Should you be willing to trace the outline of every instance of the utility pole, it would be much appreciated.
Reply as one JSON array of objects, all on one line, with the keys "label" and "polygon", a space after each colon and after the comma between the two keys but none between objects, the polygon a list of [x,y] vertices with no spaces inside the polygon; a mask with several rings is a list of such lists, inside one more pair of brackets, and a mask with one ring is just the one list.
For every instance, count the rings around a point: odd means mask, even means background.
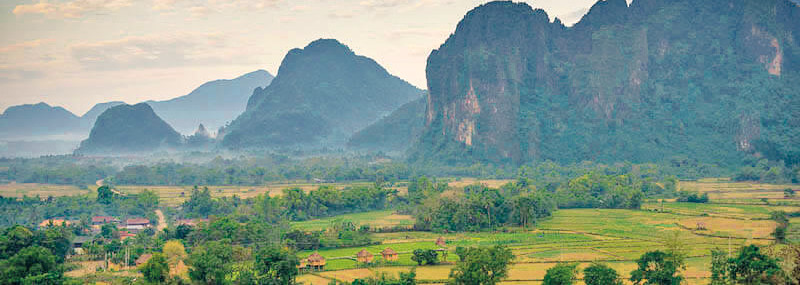
[{"label": "utility pole", "polygon": [[126,246],[126,250],[125,265],[126,269],[129,265],[129,248],[130,247]]}]

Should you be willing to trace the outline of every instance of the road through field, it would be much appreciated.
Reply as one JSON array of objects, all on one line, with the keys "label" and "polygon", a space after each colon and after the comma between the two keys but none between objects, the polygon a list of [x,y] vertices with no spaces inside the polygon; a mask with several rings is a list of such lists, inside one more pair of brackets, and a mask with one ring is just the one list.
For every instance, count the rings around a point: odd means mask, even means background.
[{"label": "road through field", "polygon": [[165,217],[163,213],[160,209],[156,209],[155,212],[158,217],[158,224],[156,228],[157,228],[157,232],[161,232],[164,230],[163,229],[167,227],[167,225]]}]

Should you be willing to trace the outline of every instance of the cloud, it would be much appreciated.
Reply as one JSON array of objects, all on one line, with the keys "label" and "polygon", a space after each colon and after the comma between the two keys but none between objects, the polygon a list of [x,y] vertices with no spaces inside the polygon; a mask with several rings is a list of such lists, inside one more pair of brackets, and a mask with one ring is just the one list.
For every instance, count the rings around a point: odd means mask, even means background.
[{"label": "cloud", "polygon": [[332,19],[349,19],[355,17],[355,13],[351,11],[330,11],[327,16]]},{"label": "cloud", "polygon": [[196,6],[189,8],[189,10],[190,14],[194,17],[203,17],[207,16],[213,12],[213,10],[207,7],[201,6]]},{"label": "cloud", "polygon": [[158,11],[168,11],[174,9],[176,4],[177,4],[178,0],[153,0],[153,4],[152,9]]},{"label": "cloud", "polygon": [[401,6],[410,4],[416,1],[412,0],[367,0],[359,2],[359,4],[364,7],[371,9],[382,8],[395,8]]},{"label": "cloud", "polygon": [[224,64],[246,63],[252,60],[253,51],[248,52],[245,47],[228,45],[229,43],[241,41],[233,40],[222,34],[208,34],[176,33],[165,35],[155,35],[132,37],[127,37],[115,40],[76,44],[69,47],[72,58],[80,64],[83,68],[97,70],[113,70],[147,68],[164,68],[184,66]]},{"label": "cloud", "polygon": [[0,46],[0,53],[8,53],[28,50],[39,47],[43,44],[48,43],[53,41],[49,39],[37,39],[30,41],[22,42],[4,46]]},{"label": "cloud", "polygon": [[88,14],[102,14],[111,12],[132,5],[132,0],[77,0],[54,3],[51,3],[44,0],[39,0],[39,2],[34,4],[17,5],[12,12],[16,15],[35,14],[41,14],[51,18],[80,18]]}]

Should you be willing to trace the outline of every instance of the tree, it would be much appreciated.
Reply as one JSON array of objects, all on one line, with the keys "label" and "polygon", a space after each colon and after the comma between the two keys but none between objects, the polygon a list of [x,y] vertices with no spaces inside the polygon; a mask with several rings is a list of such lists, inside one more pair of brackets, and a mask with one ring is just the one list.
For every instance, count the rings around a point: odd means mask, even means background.
[{"label": "tree", "polygon": [[192,267],[189,270],[189,275],[192,280],[207,284],[225,284],[225,278],[231,271],[231,263],[233,255],[233,248],[229,240],[223,240],[219,241],[210,241],[200,246],[194,248],[190,256],[189,263]]},{"label": "tree", "polygon": [[785,273],[779,265],[777,260],[765,255],[761,253],[759,247],[755,245],[751,245],[741,248],[737,257],[728,260],[728,274],[727,278],[731,283],[738,284],[786,284],[788,279]]},{"label": "tree", "polygon": [[591,265],[584,269],[584,281],[586,285],[621,285],[623,284],[620,278],[618,272],[604,264],[598,263],[592,263]]},{"label": "tree", "polygon": [[184,246],[180,241],[176,240],[170,240],[165,243],[162,251],[168,262],[168,264],[174,268],[178,265],[180,261],[184,260],[186,258],[186,254]]},{"label": "tree", "polygon": [[295,255],[276,246],[269,245],[257,250],[255,261],[255,268],[258,274],[257,279],[262,281],[261,284],[280,284],[285,285],[294,284],[294,278],[299,274],[297,267],[299,263]]},{"label": "tree", "polygon": [[169,276],[169,266],[167,262],[167,258],[161,253],[153,253],[151,258],[144,264],[138,269],[143,275],[146,280],[151,283],[161,283],[167,280]]},{"label": "tree", "polygon": [[479,285],[495,285],[508,275],[508,265],[514,257],[511,251],[505,247],[501,246],[495,246],[493,247],[486,247],[470,248],[464,249],[459,257],[461,259],[452,270],[450,273],[450,284]]},{"label": "tree", "polygon": [[101,225],[101,235],[103,238],[110,239],[114,238],[115,233],[118,231],[116,226],[112,224],[108,223]]},{"label": "tree", "polygon": [[112,203],[114,193],[107,184],[102,186],[100,186],[97,190],[97,199],[96,201],[101,204],[105,204],[107,205]]},{"label": "tree", "polygon": [[39,246],[31,246],[22,249],[9,259],[0,261],[0,283],[5,284],[60,284],[63,277],[63,269],[56,261],[56,257],[51,253],[49,249]]},{"label": "tree", "polygon": [[577,265],[579,264],[558,263],[553,267],[547,270],[543,281],[543,285],[570,285],[574,284],[576,280],[576,276],[578,272]]},{"label": "tree", "polygon": [[674,262],[675,258],[664,252],[656,250],[656,251],[647,252],[637,260],[637,269],[631,272],[631,279],[635,284],[656,285],[678,285],[683,279],[683,277],[677,274],[679,265]]},{"label": "tree", "polygon": [[417,249],[413,251],[413,255],[411,259],[416,262],[420,265],[426,264],[429,265],[438,264],[438,255],[436,251],[429,249],[425,250],[421,249]]},{"label": "tree", "polygon": [[684,242],[681,236],[682,232],[680,231],[674,231],[669,234],[667,234],[664,240],[664,243],[666,247],[666,252],[669,259],[679,268],[685,268],[685,260],[687,255],[688,249],[687,250],[688,245]]}]

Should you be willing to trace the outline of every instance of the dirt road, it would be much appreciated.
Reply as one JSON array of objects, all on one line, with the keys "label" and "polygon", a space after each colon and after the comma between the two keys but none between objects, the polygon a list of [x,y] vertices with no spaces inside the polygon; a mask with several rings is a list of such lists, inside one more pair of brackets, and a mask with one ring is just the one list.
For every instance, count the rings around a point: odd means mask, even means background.
[{"label": "dirt road", "polygon": [[158,224],[156,228],[159,233],[163,231],[163,229],[167,227],[167,224],[166,219],[163,213],[160,209],[156,209],[155,212],[158,217]]}]

